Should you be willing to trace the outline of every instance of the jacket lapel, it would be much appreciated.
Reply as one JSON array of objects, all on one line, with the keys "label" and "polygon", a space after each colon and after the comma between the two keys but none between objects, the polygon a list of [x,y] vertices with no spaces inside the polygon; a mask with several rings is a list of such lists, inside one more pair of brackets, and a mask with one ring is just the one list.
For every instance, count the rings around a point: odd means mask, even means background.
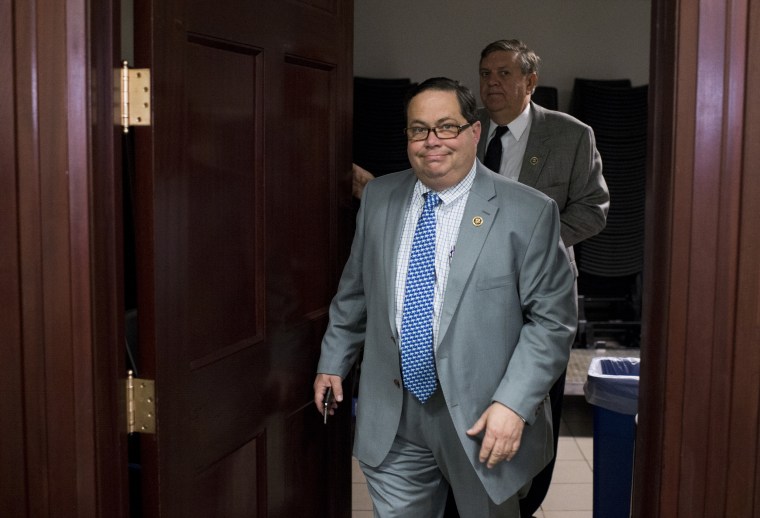
[{"label": "jacket lapel", "polygon": [[396,269],[398,250],[404,223],[404,219],[416,181],[416,177],[411,169],[409,172],[395,189],[391,191],[385,223],[384,242],[383,248],[384,252],[384,272],[387,282],[383,285],[387,286],[389,324],[395,336],[397,332],[395,316],[396,312],[395,287],[396,281]]},{"label": "jacket lapel", "polygon": [[478,117],[481,124],[481,135],[478,143],[477,150],[477,158],[482,162],[483,162],[487,144],[488,137],[490,129],[490,117],[486,109],[481,109],[478,113]]},{"label": "jacket lapel", "polygon": [[545,113],[544,109],[534,103],[531,103],[532,117],[531,127],[518,181],[523,184],[534,187],[538,184],[538,180],[544,165],[546,163],[550,150],[547,141],[550,135],[546,130],[545,117]]},{"label": "jacket lapel", "polygon": [[477,259],[493,224],[499,208],[490,201],[495,197],[495,187],[489,171],[478,162],[476,176],[467,201],[462,219],[454,253],[451,264],[440,318],[438,336],[438,345],[442,342],[458,306]]}]

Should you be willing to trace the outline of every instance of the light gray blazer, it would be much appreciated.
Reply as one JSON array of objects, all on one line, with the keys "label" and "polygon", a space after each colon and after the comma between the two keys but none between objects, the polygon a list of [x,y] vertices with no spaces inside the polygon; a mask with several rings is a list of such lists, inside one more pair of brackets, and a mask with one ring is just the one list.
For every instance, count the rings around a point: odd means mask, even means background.
[{"label": "light gray blazer", "polygon": [[[546,109],[531,102],[533,117],[518,181],[542,192],[557,202],[560,213],[562,239],[573,261],[572,246],[604,230],[609,204],[609,192],[602,173],[602,160],[596,147],[593,129],[565,113]],[[482,135],[478,144],[477,157],[483,161],[489,133],[490,117],[486,109],[480,109],[479,116],[482,126]]]},{"label": "light gray blazer", "polygon": [[[560,239],[559,213],[554,202],[539,192],[489,171],[478,162],[475,179],[465,208],[442,307],[436,355],[438,379],[462,445],[491,498],[499,504],[514,494],[554,456],[550,410],[545,403],[548,391],[567,364],[577,321],[575,278]],[[367,465],[378,466],[388,454],[400,421],[403,389],[399,355],[399,336],[395,322],[395,291],[396,261],[405,214],[416,179],[412,169],[377,178],[367,184],[362,198],[351,253],[330,308],[328,328],[323,340],[318,372],[347,376],[364,342],[354,455]],[[502,403],[527,419],[520,450],[511,462],[503,462],[489,471],[477,460],[481,442],[465,433],[494,400]]]}]

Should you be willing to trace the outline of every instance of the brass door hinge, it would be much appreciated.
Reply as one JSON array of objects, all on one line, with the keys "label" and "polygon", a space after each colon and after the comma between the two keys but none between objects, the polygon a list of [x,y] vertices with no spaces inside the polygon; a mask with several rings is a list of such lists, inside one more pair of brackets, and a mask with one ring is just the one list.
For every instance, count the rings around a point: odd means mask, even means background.
[{"label": "brass door hinge", "polygon": [[138,433],[155,434],[156,428],[155,385],[155,381],[146,379],[134,378],[132,370],[129,370],[126,382],[127,422],[128,433]]},{"label": "brass door hinge", "polygon": [[150,74],[150,69],[130,69],[127,62],[124,60],[121,71],[121,104],[121,123],[124,133],[128,133],[131,126],[151,126],[151,112],[150,99],[151,95]]}]

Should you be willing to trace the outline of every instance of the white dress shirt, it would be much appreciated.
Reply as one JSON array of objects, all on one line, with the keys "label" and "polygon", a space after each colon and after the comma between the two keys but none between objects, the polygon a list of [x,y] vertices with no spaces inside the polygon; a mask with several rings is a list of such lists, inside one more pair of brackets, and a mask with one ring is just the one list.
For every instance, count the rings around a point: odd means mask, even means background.
[{"label": "white dress shirt", "polygon": [[[532,114],[530,104],[528,104],[518,117],[508,124],[509,131],[501,137],[503,150],[500,164],[499,173],[514,180],[518,180],[526,148],[532,120]],[[488,139],[489,144],[498,126],[492,119],[489,126]]]},{"label": "white dress shirt", "polygon": [[[436,209],[436,242],[435,263],[436,279],[434,299],[433,334],[434,344],[437,344],[439,322],[450,266],[456,255],[455,246],[466,203],[475,177],[476,161],[465,178],[456,185],[443,191],[437,192],[441,202]],[[397,330],[400,337],[406,281],[413,239],[417,223],[424,206],[424,195],[431,190],[418,180],[415,185],[405,218],[397,261],[395,289],[396,309],[395,313]]]}]

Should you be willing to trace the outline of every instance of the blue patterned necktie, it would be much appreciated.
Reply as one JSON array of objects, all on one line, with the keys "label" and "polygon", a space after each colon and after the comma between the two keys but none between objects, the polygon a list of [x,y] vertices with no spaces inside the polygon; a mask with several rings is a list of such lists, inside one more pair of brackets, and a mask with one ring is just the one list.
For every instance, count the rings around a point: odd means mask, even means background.
[{"label": "blue patterned necktie", "polygon": [[402,372],[405,387],[423,404],[436,390],[436,373],[433,346],[433,307],[435,284],[435,243],[436,227],[435,208],[441,201],[436,193],[429,191],[426,196],[423,211],[418,221],[414,235],[407,276],[402,315],[401,338]]}]

